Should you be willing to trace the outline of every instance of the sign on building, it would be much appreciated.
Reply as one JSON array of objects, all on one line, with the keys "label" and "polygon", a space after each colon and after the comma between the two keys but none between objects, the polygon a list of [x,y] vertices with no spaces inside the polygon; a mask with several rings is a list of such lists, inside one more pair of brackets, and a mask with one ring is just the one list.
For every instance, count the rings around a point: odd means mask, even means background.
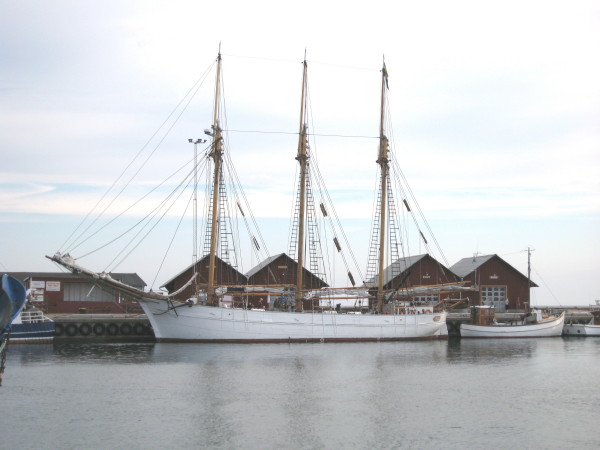
[{"label": "sign on building", "polygon": [[60,286],[61,282],[57,281],[47,281],[46,284],[46,291],[59,291],[61,290]]}]

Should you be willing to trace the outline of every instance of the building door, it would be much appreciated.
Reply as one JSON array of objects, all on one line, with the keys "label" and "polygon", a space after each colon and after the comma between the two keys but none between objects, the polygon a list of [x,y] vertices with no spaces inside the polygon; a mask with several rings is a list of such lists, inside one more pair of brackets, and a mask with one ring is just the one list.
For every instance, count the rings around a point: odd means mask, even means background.
[{"label": "building door", "polygon": [[506,286],[481,286],[481,297],[482,305],[495,307],[496,311],[501,312],[506,312],[506,306],[505,302],[506,298]]}]

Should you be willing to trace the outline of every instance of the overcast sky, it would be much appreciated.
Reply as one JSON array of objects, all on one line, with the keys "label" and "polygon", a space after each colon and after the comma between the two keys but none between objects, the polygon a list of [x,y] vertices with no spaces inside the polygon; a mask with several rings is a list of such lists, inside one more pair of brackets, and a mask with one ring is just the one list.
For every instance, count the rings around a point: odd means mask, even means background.
[{"label": "overcast sky", "polygon": [[[0,1],[0,269],[6,271],[57,271],[43,256],[57,251],[78,223],[214,60],[221,41],[229,129],[292,133],[287,134],[230,133],[231,154],[256,215],[265,227],[270,253],[285,252],[295,165],[302,59],[307,49],[313,132],[318,134],[364,136],[356,139],[316,136],[320,167],[364,266],[376,168],[378,121],[379,72],[384,54],[389,74],[389,91],[395,154],[450,265],[473,254],[498,254],[526,274],[526,247],[533,247],[534,300],[543,305],[589,304],[600,297],[600,1],[371,1],[361,6],[327,1],[294,3],[259,1],[186,2],[182,1]],[[200,137],[211,122],[212,75],[157,152],[161,167],[141,181],[149,183],[171,172],[168,164],[190,158],[192,149],[186,139]],[[138,273],[150,285],[157,265],[148,255],[118,269]],[[192,260],[181,255],[183,263],[171,265],[156,283],[164,282]]]}]

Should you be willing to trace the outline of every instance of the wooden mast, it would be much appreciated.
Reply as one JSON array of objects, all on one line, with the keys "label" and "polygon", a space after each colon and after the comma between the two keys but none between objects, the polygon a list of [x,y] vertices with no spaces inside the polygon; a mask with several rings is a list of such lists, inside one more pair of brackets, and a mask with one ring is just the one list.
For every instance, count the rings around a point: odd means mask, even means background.
[{"label": "wooden mast", "polygon": [[211,235],[209,261],[208,286],[208,300],[209,304],[215,304],[215,273],[219,211],[219,201],[220,179],[223,148],[223,141],[219,121],[220,80],[221,60],[220,45],[217,60],[216,83],[214,105],[214,112],[212,130],[213,141],[210,156],[214,162],[213,189],[211,227]]},{"label": "wooden mast", "polygon": [[307,138],[307,125],[305,121],[306,88],[307,80],[307,70],[306,51],[303,63],[303,71],[299,135],[298,152],[295,159],[299,162],[300,168],[299,197],[298,238],[298,251],[297,272],[296,295],[296,311],[302,311],[303,287],[303,270],[304,248],[304,234],[306,210],[306,182],[308,162],[308,158],[307,149],[308,145]]},{"label": "wooden mast", "polygon": [[381,89],[380,124],[380,141],[378,159],[376,162],[380,165],[381,171],[380,187],[381,197],[379,240],[378,274],[377,295],[377,312],[381,313],[382,311],[384,296],[384,274],[385,252],[386,225],[387,207],[387,185],[389,170],[388,147],[388,140],[385,134],[384,124],[385,100],[385,92],[387,85],[387,71],[384,63],[382,68]]}]

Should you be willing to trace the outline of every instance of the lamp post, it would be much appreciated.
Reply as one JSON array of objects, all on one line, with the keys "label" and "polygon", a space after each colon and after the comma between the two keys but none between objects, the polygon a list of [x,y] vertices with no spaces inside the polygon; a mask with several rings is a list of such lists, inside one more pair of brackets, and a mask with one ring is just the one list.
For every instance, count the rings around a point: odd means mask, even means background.
[{"label": "lamp post", "polygon": [[195,266],[197,258],[197,145],[207,142],[205,139],[195,139],[189,138],[187,142],[194,144],[194,179],[193,202],[193,255],[194,273],[196,268]]}]

